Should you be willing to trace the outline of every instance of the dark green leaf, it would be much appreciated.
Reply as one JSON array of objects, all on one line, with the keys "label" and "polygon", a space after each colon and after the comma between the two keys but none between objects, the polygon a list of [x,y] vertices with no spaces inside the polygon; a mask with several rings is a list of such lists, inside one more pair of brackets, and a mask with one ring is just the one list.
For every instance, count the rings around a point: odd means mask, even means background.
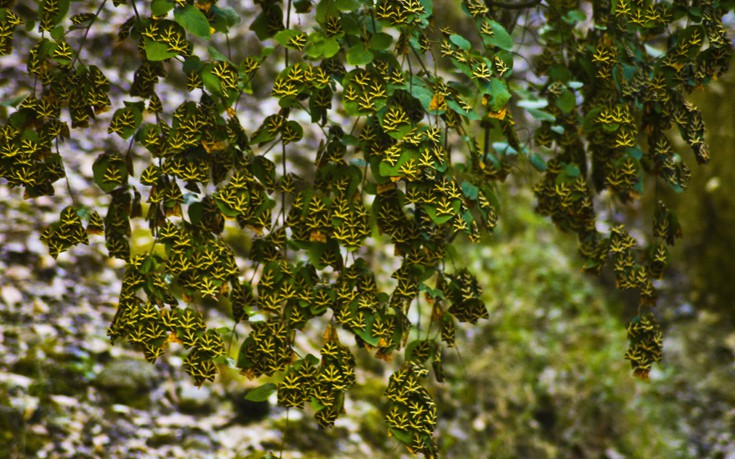
[{"label": "dark green leaf", "polygon": [[572,111],[576,106],[576,100],[573,91],[565,88],[559,96],[556,101],[556,106],[564,113],[568,113]]},{"label": "dark green leaf", "polygon": [[389,428],[389,431],[397,440],[406,445],[412,445],[412,435],[409,431],[393,428]]},{"label": "dark green leaf", "polygon": [[580,175],[580,171],[578,166],[574,164],[569,164],[565,167],[564,172],[567,177],[574,178],[578,177]]},{"label": "dark green leaf", "polygon": [[389,48],[393,41],[393,37],[389,34],[383,32],[379,32],[374,34],[370,39],[369,44],[370,49],[375,50],[385,50]]},{"label": "dark green leaf", "polygon": [[260,402],[267,401],[272,394],[276,392],[277,388],[276,384],[272,383],[266,383],[258,387],[247,392],[244,398],[247,400],[255,402]]},{"label": "dark green leaf", "polygon": [[316,19],[320,24],[326,21],[327,17],[332,16],[339,16],[339,10],[336,5],[334,0],[321,0],[317,2],[316,11]]},{"label": "dark green leaf", "polygon": [[210,38],[210,26],[206,17],[202,11],[193,5],[186,5],[184,8],[175,8],[174,15],[175,21],[183,27],[186,31],[202,38]]},{"label": "dark green leaf", "polygon": [[352,11],[360,8],[361,4],[360,0],[335,0],[335,7],[340,11]]},{"label": "dark green leaf", "polygon": [[347,63],[351,65],[358,66],[366,65],[372,61],[374,57],[373,53],[368,49],[367,49],[363,43],[359,43],[349,49],[346,55]]},{"label": "dark green leaf", "polygon": [[213,17],[212,24],[211,24],[214,29],[219,32],[225,33],[233,26],[240,22],[240,17],[236,11],[231,8],[221,8],[213,5],[210,9],[210,13]]},{"label": "dark green leaf", "polygon": [[167,15],[167,13],[175,7],[175,2],[170,0],[153,0],[151,4],[151,12],[153,16],[161,17]]},{"label": "dark green leaf", "polygon": [[479,188],[474,185],[464,180],[461,185],[461,189],[466,197],[472,200],[476,200],[478,196]]}]

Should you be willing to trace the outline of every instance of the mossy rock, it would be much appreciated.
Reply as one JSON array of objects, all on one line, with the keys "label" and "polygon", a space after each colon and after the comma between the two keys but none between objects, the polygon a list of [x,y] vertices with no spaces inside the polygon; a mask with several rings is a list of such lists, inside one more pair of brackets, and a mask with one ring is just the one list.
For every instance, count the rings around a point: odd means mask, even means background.
[{"label": "mossy rock", "polygon": [[153,388],[158,377],[155,367],[142,360],[134,359],[120,359],[109,362],[97,376],[94,381],[95,386],[110,396],[113,402],[139,408],[146,408],[150,403],[150,393]]}]

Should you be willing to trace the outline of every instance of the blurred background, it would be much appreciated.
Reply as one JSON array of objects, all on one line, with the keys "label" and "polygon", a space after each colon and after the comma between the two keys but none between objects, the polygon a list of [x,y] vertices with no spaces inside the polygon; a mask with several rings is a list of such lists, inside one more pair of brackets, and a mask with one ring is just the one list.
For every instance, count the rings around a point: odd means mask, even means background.
[{"label": "blurred background", "polygon": [[[661,298],[656,313],[664,329],[664,359],[645,382],[634,378],[623,356],[627,348],[625,322],[630,319],[630,299],[618,293],[607,279],[584,276],[573,236],[560,234],[548,220],[535,214],[530,187],[537,178],[525,164],[503,187],[501,219],[495,235],[480,245],[459,245],[458,252],[480,280],[491,317],[476,327],[458,328],[457,351],[444,354],[446,381],[442,385],[431,380],[429,389],[438,402],[439,422],[436,435],[443,458],[735,458],[735,129],[735,70],[689,99],[703,111],[713,161],[699,168],[683,144],[678,147],[694,173],[686,193],[661,197],[678,215],[684,231],[660,286]],[[0,458],[188,457],[263,458],[270,453],[292,458],[407,456],[403,448],[387,437],[382,415],[383,395],[392,366],[354,349],[360,371],[342,417],[332,431],[319,430],[311,414],[243,400],[244,393],[259,384],[225,368],[215,382],[196,389],[182,371],[182,353],[169,352],[154,365],[147,364],[140,353],[126,345],[111,346],[105,332],[114,314],[123,264],[108,259],[100,237],[53,260],[38,237],[69,199],[65,183],[59,183],[56,196],[23,201],[21,191],[0,182]],[[70,182],[82,204],[100,208],[109,199],[92,188],[92,161],[105,148],[121,148],[91,129],[62,146]],[[120,99],[128,89],[134,69],[123,65],[130,46],[119,44],[114,36],[125,15],[109,7],[100,35],[90,36],[90,43],[106,50],[98,58]],[[0,56],[0,103],[27,91],[33,83],[16,77],[22,57]],[[241,103],[239,116],[246,126],[263,118],[265,112],[254,97]],[[246,56],[255,46],[246,18],[230,40],[241,44],[236,52]],[[456,2],[436,1],[442,17],[458,31],[463,30]],[[652,208],[647,198],[628,210],[628,221],[637,221]],[[163,105],[176,106],[184,93],[172,82]],[[245,236],[231,225],[226,236],[235,247],[249,244]],[[146,227],[134,231],[133,245],[145,246],[151,241]],[[17,49],[26,49],[35,32],[16,32]],[[275,70],[265,68],[255,94],[267,95],[267,80]],[[212,309],[208,322],[231,327],[225,314]],[[318,343],[321,331],[309,327],[300,339]],[[0,107],[0,122],[5,122],[13,108]],[[242,328],[232,338],[243,339]]]}]

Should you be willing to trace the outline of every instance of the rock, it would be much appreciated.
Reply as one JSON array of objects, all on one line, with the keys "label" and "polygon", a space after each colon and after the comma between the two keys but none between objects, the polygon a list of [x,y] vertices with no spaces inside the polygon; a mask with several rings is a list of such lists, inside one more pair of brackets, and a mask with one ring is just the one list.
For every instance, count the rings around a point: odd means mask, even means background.
[{"label": "rock", "polygon": [[246,392],[237,392],[228,395],[233,404],[234,410],[236,414],[236,419],[232,421],[241,424],[246,424],[252,422],[256,422],[266,418],[270,413],[270,404],[266,401],[257,402],[248,400],[245,398]]},{"label": "rock", "polygon": [[108,363],[95,378],[93,384],[112,398],[113,402],[130,406],[137,408],[146,409],[150,403],[150,393],[158,376],[154,366],[142,360],[134,359],[118,359]]},{"label": "rock", "polygon": [[183,448],[188,451],[194,450],[211,451],[216,448],[216,441],[205,431],[197,427],[194,427],[189,429],[184,429],[182,436],[183,438]]},{"label": "rock", "polygon": [[214,408],[214,403],[212,392],[207,386],[197,387],[187,380],[185,380],[180,383],[178,396],[179,402],[179,408],[182,413],[193,414],[203,414],[212,412]]}]

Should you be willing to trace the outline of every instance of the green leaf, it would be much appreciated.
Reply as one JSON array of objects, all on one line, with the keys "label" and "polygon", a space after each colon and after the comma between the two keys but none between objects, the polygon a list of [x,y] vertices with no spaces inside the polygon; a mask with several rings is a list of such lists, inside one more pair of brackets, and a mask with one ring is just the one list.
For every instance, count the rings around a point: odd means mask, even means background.
[{"label": "green leaf", "polygon": [[309,35],[304,51],[307,56],[313,59],[328,58],[332,57],[339,52],[340,46],[336,39],[330,37],[330,38],[325,37],[321,32],[314,32]]},{"label": "green leaf", "polygon": [[161,17],[167,15],[167,13],[175,7],[175,2],[168,0],[153,0],[151,4],[151,12],[153,16]]},{"label": "green leaf", "polygon": [[335,0],[334,4],[336,8],[340,11],[352,11],[360,8],[361,4],[360,0]]},{"label": "green leaf", "polygon": [[557,99],[555,105],[564,113],[570,113],[576,106],[576,100],[573,92],[569,89],[565,88],[562,92]]},{"label": "green leaf", "polygon": [[16,107],[30,94],[28,93],[23,93],[20,95],[0,102],[0,106],[12,107]]},{"label": "green leaf", "polygon": [[550,127],[550,129],[554,132],[562,136],[565,131],[565,129],[563,126],[559,125],[555,125]]},{"label": "green leaf", "polygon": [[380,342],[378,338],[372,336],[369,331],[357,329],[358,328],[352,328],[352,331],[364,341],[372,346],[378,346]]},{"label": "green leaf", "polygon": [[252,390],[248,391],[244,398],[247,400],[255,402],[260,402],[267,401],[272,394],[276,392],[277,388],[276,384],[272,383],[266,383]]},{"label": "green leaf", "polygon": [[466,181],[462,181],[461,188],[464,194],[468,199],[475,200],[477,199],[479,191],[478,187]]},{"label": "green leaf", "polygon": [[175,21],[183,27],[187,31],[192,34],[206,39],[210,38],[210,26],[206,17],[202,11],[193,5],[188,5],[183,8],[176,8],[174,11],[174,15]]},{"label": "green leaf", "polygon": [[335,0],[322,0],[317,2],[316,11],[316,19],[318,23],[323,24],[329,16],[339,16],[339,10],[335,4]]},{"label": "green leaf", "polygon": [[375,50],[385,50],[389,48],[393,41],[393,37],[389,34],[383,32],[379,32],[372,35],[369,41],[369,45],[370,49]]},{"label": "green leaf", "polygon": [[412,434],[408,431],[390,427],[389,431],[397,440],[406,445],[412,445]]},{"label": "green leaf", "polygon": [[233,26],[240,22],[240,17],[234,9],[230,8],[221,8],[213,5],[210,9],[210,13],[213,18],[211,25],[216,31],[225,33]]},{"label": "green leaf", "polygon": [[59,26],[54,27],[50,33],[51,38],[55,41],[58,42],[63,39],[64,36],[66,32],[66,30],[63,26],[59,25]]},{"label": "green leaf", "polygon": [[586,19],[586,15],[580,10],[575,9],[567,12],[562,19],[568,24],[572,25],[578,22],[584,21]]},{"label": "green leaf", "polygon": [[483,35],[483,43],[508,51],[511,51],[513,47],[513,40],[511,36],[501,24],[489,19],[485,19],[493,31],[492,35]]},{"label": "green leaf", "polygon": [[511,94],[505,81],[497,78],[492,77],[489,83],[489,95],[491,96],[491,100],[487,107],[496,112],[502,110],[507,104],[511,97]]},{"label": "green leaf", "polygon": [[279,31],[274,37],[274,40],[280,44],[288,47],[291,40],[295,37],[304,33],[300,31],[293,29],[287,29]]},{"label": "green leaf", "polygon": [[218,50],[212,46],[208,46],[208,52],[210,56],[213,60],[227,62],[229,62],[229,59],[222,53]]},{"label": "green leaf", "polygon": [[162,61],[176,56],[176,52],[170,52],[167,45],[163,43],[156,42],[145,38],[144,47],[146,54],[146,58],[150,61]]},{"label": "green leaf", "polygon": [[525,99],[519,101],[516,105],[523,108],[532,109],[539,109],[544,108],[548,105],[548,101],[545,99]]},{"label": "green leaf", "polygon": [[449,36],[449,40],[454,44],[460,48],[466,51],[471,49],[471,43],[466,39],[462,36],[457,34],[453,34]]},{"label": "green leaf", "polygon": [[[127,168],[123,159],[118,157],[114,157],[108,154],[101,154],[95,161],[93,165],[93,175],[95,182],[101,190],[107,193],[111,192],[126,183],[128,174]],[[118,181],[112,181],[108,180],[108,170],[117,170],[117,176],[121,179]]]},{"label": "green leaf", "polygon": [[204,204],[199,201],[191,204],[188,207],[189,221],[194,225],[199,225],[202,220],[204,212]]},{"label": "green leaf", "polygon": [[212,73],[213,65],[209,64],[205,64],[200,71],[200,75],[205,88],[210,92],[214,94],[223,95],[221,81],[219,77]]},{"label": "green leaf", "polygon": [[545,111],[532,108],[528,108],[527,110],[530,115],[535,119],[542,121],[556,122],[556,117],[549,113]]},{"label": "green leaf", "polygon": [[446,223],[454,217],[454,214],[446,215],[441,215],[441,216],[437,214],[436,208],[428,205],[422,205],[423,209],[425,210],[427,214],[435,224],[440,225]]},{"label": "green leaf", "polygon": [[578,166],[574,164],[569,164],[565,167],[564,172],[566,176],[572,178],[576,178],[580,175],[580,171]]},{"label": "green leaf", "polygon": [[358,44],[350,48],[347,53],[346,56],[347,63],[350,65],[359,66],[365,65],[369,63],[373,60],[374,56],[372,52],[368,49],[367,49],[363,43],[358,43]]},{"label": "green leaf", "polygon": [[545,172],[547,169],[546,163],[542,156],[537,153],[531,153],[528,157],[529,161],[535,169],[541,172]]}]

